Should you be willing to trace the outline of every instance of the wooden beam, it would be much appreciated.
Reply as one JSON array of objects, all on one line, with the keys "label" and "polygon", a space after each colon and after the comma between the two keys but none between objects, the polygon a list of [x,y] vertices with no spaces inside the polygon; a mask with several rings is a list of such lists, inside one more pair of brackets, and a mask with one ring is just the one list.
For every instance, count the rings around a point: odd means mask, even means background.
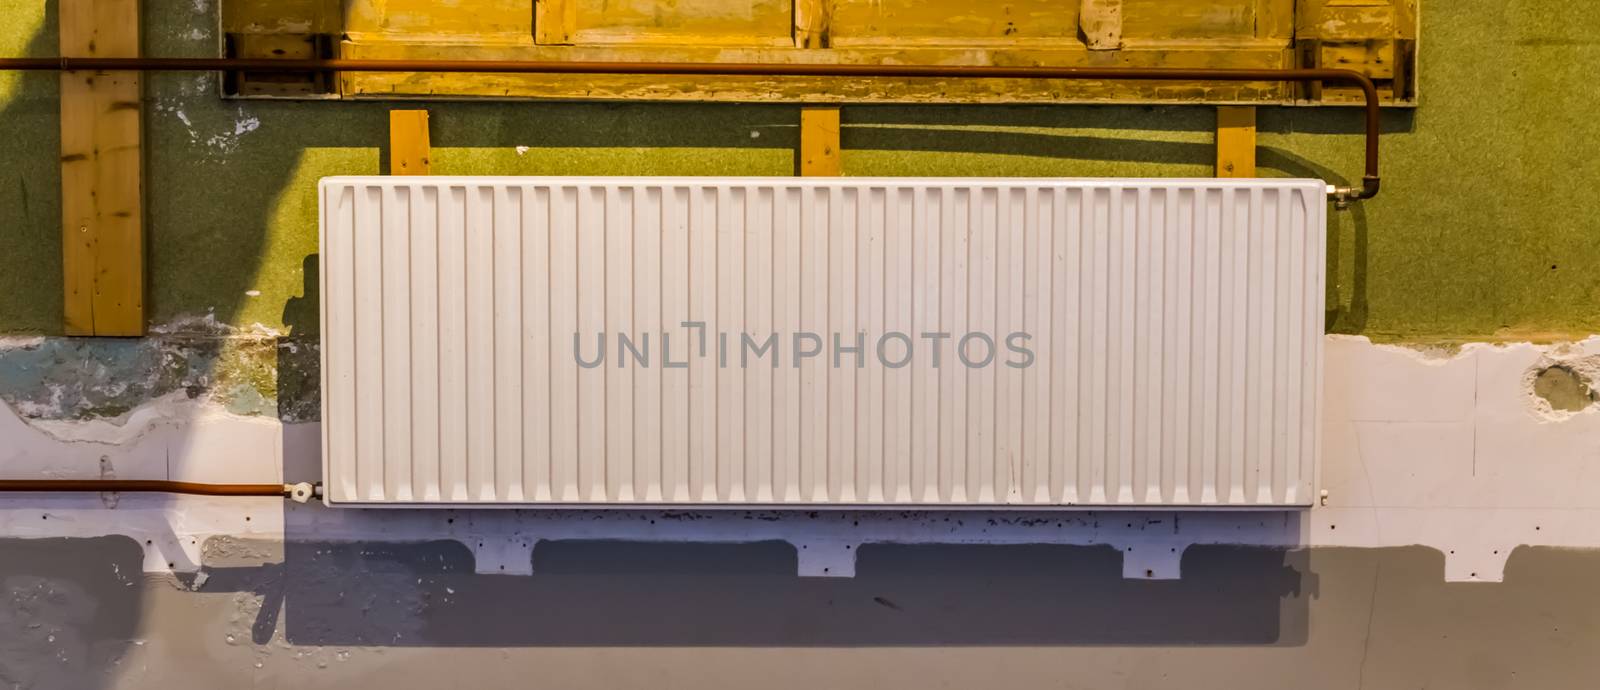
[{"label": "wooden beam", "polygon": [[1108,50],[1117,50],[1123,48],[1123,15],[1122,0],[1082,0],[1080,6],[1080,28],[1084,34],[1086,47],[1091,51]]},{"label": "wooden beam", "polygon": [[[142,192],[142,93],[140,72],[78,72],[60,74],[62,222],[64,297],[64,331],[70,335],[137,336],[145,332],[144,238]],[[75,57],[135,57],[139,56],[139,0],[75,0],[59,3],[59,43],[61,55]]]},{"label": "wooden beam", "polygon": [[819,49],[827,47],[832,15],[834,0],[795,0],[793,8],[795,47],[806,49]]},{"label": "wooden beam", "polygon": [[552,45],[572,45],[576,30],[577,0],[534,0],[534,43],[541,46]]},{"label": "wooden beam", "polygon": [[1226,178],[1247,178],[1256,176],[1256,108],[1249,106],[1218,106],[1217,111],[1216,160],[1216,176]]},{"label": "wooden beam", "polygon": [[390,110],[390,175],[429,175],[431,154],[427,110]]},{"label": "wooden beam", "polygon": [[838,176],[842,174],[840,155],[840,108],[835,106],[806,106],[801,109],[799,170],[800,176]]}]

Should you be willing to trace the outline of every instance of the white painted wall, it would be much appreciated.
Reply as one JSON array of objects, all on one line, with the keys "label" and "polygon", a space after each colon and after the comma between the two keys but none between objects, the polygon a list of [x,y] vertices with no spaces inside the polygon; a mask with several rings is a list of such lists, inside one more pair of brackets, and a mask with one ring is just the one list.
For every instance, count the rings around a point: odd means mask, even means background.
[{"label": "white painted wall", "polygon": [[[266,498],[13,495],[0,500],[0,534],[25,537],[125,535],[147,542],[146,571],[195,570],[206,539],[215,536],[365,541],[457,539],[474,551],[482,572],[523,573],[530,569],[529,551],[539,539],[595,538],[706,541],[786,540],[797,545],[802,575],[847,576],[854,572],[854,545],[875,542],[1111,544],[1124,552],[1128,577],[1177,578],[1179,555],[1189,543],[1229,543],[1288,547],[1425,545],[1445,553],[1447,580],[1500,581],[1506,557],[1519,545],[1600,548],[1600,415],[1593,406],[1580,413],[1556,412],[1532,393],[1532,376],[1548,365],[1562,361],[1581,371],[1600,361],[1600,336],[1575,344],[1544,346],[1470,344],[1450,354],[1372,344],[1363,338],[1327,336],[1321,505],[1304,512],[1006,511],[760,512],[776,520],[751,520],[743,510],[697,512],[624,510],[607,511],[336,509]],[[213,404],[178,394],[150,402],[119,422],[29,422],[0,405],[0,464],[8,478],[118,478],[257,483],[306,480],[319,475],[320,427],[229,414]]]}]

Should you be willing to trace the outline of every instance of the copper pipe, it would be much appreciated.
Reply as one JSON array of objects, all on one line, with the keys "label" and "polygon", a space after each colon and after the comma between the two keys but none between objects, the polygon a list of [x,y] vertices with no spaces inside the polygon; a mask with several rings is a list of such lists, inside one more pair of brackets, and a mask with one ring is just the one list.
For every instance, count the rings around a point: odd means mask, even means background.
[{"label": "copper pipe", "polygon": [[1337,188],[1332,195],[1339,201],[1374,198],[1379,190],[1380,99],[1373,81],[1359,72],[1342,69],[1254,69],[912,65],[781,63],[708,63],[473,60],[269,59],[205,58],[56,58],[0,58],[0,70],[43,71],[105,70],[182,71],[255,71],[278,72],[328,71],[379,72],[688,75],[719,76],[787,76],[932,78],[1205,81],[1335,81],[1359,85],[1365,97],[1366,159],[1362,188]]},{"label": "copper pipe", "polygon": [[94,492],[169,493],[214,496],[257,496],[290,497],[294,485],[276,484],[216,484],[155,480],[75,480],[39,479],[35,480],[0,480],[0,493],[13,492]]}]

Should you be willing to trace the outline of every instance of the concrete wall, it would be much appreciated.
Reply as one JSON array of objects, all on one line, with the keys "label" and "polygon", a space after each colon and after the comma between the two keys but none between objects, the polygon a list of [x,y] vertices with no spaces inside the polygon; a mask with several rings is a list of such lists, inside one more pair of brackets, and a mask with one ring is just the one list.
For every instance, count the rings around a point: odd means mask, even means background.
[{"label": "concrete wall", "polygon": [[[1328,398],[1322,479],[1329,501],[1307,513],[1205,516],[1152,513],[514,513],[338,511],[257,500],[113,496],[0,498],[0,687],[81,688],[382,685],[395,688],[546,683],[559,687],[854,686],[1052,687],[1589,687],[1597,675],[1600,599],[1587,590],[1600,568],[1600,492],[1595,492],[1600,422],[1589,386],[1600,362],[1599,242],[1594,73],[1600,70],[1600,6],[1551,0],[1461,1],[1424,8],[1420,110],[1385,114],[1385,194],[1334,217],[1330,253]],[[168,477],[210,481],[293,481],[317,475],[315,181],[322,176],[384,170],[388,104],[221,101],[209,76],[153,75],[147,95],[151,337],[97,340],[61,338],[56,75],[0,74],[0,469],[7,477]],[[798,112],[787,105],[431,103],[437,174],[789,175],[792,170]],[[1212,112],[1204,107],[856,107],[845,109],[845,171],[867,175],[1209,176]],[[1343,184],[1361,165],[1355,112],[1337,109],[1263,109],[1263,174],[1322,177]],[[147,54],[215,55],[216,0],[145,4]],[[0,55],[56,55],[55,0],[0,0]]]}]

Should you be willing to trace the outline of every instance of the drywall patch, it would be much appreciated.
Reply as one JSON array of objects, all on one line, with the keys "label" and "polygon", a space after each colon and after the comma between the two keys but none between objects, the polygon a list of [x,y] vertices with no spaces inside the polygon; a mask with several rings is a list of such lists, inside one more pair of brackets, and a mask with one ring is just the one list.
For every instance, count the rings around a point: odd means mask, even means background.
[{"label": "drywall patch", "polygon": [[1429,359],[1399,347],[1375,346],[1363,338],[1329,337],[1327,347],[1320,487],[1327,497],[1311,514],[1309,538],[1313,545],[1370,546],[1428,545],[1445,554],[1445,578],[1452,581],[1500,581],[1508,555],[1520,546],[1600,547],[1600,504],[1588,480],[1596,470],[1594,440],[1600,432],[1600,406],[1589,405],[1580,412],[1559,411],[1535,392],[1535,380],[1545,371],[1559,366],[1593,381],[1600,361],[1600,337],[1556,345],[1471,343],[1448,359]]}]

